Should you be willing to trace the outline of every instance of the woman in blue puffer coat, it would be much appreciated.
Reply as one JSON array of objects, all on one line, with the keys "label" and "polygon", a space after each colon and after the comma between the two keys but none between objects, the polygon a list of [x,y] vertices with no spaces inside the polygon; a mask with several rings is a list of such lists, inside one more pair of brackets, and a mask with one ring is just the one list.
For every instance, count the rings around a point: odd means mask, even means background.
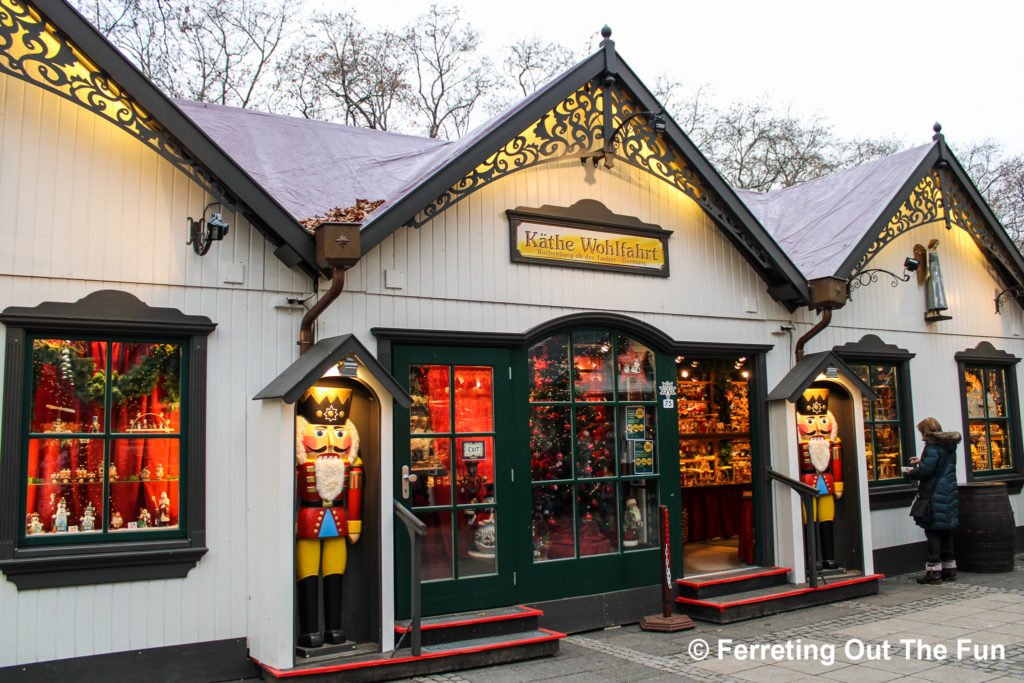
[{"label": "woman in blue puffer coat", "polygon": [[916,523],[924,529],[927,541],[927,559],[924,577],[918,578],[918,583],[925,584],[940,583],[945,580],[955,580],[957,571],[953,547],[952,530],[958,526],[958,487],[956,475],[956,450],[962,436],[957,432],[943,432],[937,419],[929,417],[923,420],[917,425],[925,444],[921,457],[910,460],[914,467],[904,467],[903,471],[909,479],[919,480],[918,496],[931,502],[931,519],[915,517]]}]

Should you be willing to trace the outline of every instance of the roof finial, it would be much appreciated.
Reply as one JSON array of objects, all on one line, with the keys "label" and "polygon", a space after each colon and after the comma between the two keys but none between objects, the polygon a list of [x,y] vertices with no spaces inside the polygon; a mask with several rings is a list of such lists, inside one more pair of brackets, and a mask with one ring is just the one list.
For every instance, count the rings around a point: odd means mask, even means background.
[{"label": "roof finial", "polygon": [[943,137],[941,133],[942,126],[939,122],[935,122],[933,126],[933,130],[935,134],[933,137],[933,140],[938,140]]},{"label": "roof finial", "polygon": [[606,23],[601,30],[601,34],[604,39],[609,39],[612,34],[612,29]]}]

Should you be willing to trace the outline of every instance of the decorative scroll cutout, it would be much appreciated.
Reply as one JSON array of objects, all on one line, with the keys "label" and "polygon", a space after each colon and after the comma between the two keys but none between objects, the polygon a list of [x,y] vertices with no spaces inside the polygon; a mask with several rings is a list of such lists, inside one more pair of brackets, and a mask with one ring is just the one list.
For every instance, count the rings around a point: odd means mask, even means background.
[{"label": "decorative scroll cutout", "polygon": [[164,131],[160,124],[79,49],[62,36],[35,8],[19,0],[0,0],[0,71],[33,84],[83,107],[109,121],[153,149],[210,192],[226,199],[231,197],[214,178],[184,151],[182,147]]},{"label": "decorative scroll cutout", "polygon": [[963,190],[960,183],[948,170],[933,168],[925,175],[890,221],[879,233],[874,241],[850,272],[849,277],[854,278],[883,247],[900,235],[916,227],[940,220],[947,220],[947,227],[955,226],[964,230],[970,235],[981,250],[1003,266],[1019,283],[1024,283],[1024,274],[1016,266],[1010,255],[995,237],[995,228],[987,223]]},{"label": "decorative scroll cutout", "polygon": [[729,232],[732,239],[738,240],[762,268],[771,267],[769,256],[732,213],[718,203],[714,194],[706,187],[694,168],[688,164],[666,135],[653,132],[642,115],[628,120],[643,108],[617,85],[608,86],[602,79],[595,79],[564,100],[535,123],[507,143],[437,198],[409,223],[414,227],[419,227],[474,192],[506,175],[538,164],[576,157],[602,156],[604,133],[604,107],[607,98],[610,114],[609,130],[617,130],[623,121],[628,121],[615,140],[615,156],[668,183],[696,201],[717,223]]}]

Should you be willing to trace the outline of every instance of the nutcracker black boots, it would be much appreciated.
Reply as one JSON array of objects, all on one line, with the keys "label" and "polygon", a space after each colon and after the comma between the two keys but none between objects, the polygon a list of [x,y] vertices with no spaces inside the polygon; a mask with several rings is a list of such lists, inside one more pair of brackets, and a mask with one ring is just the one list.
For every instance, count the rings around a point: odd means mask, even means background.
[{"label": "nutcracker black boots", "polygon": [[819,530],[820,548],[823,569],[836,569],[838,565],[835,561],[834,556],[834,523],[830,521],[818,523]]},{"label": "nutcracker black boots", "polygon": [[342,627],[342,600],[343,574],[330,574],[323,577],[324,589],[325,623],[325,642],[329,644],[342,644],[347,641]]},{"label": "nutcracker black boots", "polygon": [[324,641],[318,627],[318,576],[314,575],[300,580],[297,584],[297,599],[299,623],[299,630],[298,645],[302,647],[313,648],[322,646]]}]

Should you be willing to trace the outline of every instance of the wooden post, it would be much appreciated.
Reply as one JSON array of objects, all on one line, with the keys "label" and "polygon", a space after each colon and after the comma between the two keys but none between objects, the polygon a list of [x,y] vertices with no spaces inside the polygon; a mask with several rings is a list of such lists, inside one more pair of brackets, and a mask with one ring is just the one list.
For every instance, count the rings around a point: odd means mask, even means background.
[{"label": "wooden post", "polygon": [[674,613],[671,585],[672,578],[670,555],[668,507],[662,504],[659,508],[661,534],[661,547],[662,565],[660,569],[662,596],[662,616],[646,616],[639,622],[642,630],[662,632],[673,632],[695,628],[693,621],[687,615]]}]

